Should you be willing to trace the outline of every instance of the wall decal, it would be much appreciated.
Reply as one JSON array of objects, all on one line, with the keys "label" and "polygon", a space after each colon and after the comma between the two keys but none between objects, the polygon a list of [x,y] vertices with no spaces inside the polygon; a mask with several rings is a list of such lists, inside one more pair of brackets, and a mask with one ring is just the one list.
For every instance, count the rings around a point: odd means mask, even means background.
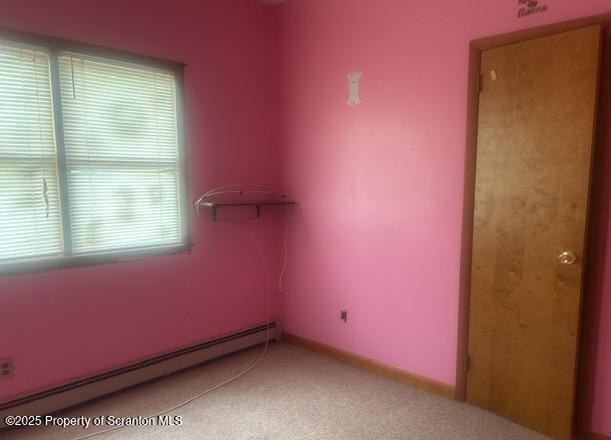
[{"label": "wall decal", "polygon": [[362,101],[360,97],[360,86],[361,72],[352,72],[347,75],[348,79],[349,87],[349,96],[347,104],[350,106],[359,105]]},{"label": "wall decal", "polygon": [[518,18],[522,18],[528,16],[539,13],[547,12],[548,6],[542,4],[541,0],[518,0],[519,9],[518,14]]}]

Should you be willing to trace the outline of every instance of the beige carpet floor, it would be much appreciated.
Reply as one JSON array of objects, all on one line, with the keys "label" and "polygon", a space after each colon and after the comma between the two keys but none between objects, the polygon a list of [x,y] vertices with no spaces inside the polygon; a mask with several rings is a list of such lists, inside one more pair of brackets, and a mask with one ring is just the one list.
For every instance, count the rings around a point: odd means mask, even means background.
[{"label": "beige carpet floor", "polygon": [[[472,406],[437,396],[285,343],[271,344],[267,357],[259,366],[241,378],[172,413],[181,416],[184,423],[180,426],[130,427],[92,438],[98,440],[137,439],[283,440],[312,439],[331,440],[455,440],[470,439],[544,440],[546,437]],[[58,415],[64,417],[113,415],[119,417],[147,416],[184,400],[241,371],[260,355],[260,346],[203,365],[75,408]],[[66,440],[89,434],[97,429],[45,427],[0,432],[2,440]]]}]

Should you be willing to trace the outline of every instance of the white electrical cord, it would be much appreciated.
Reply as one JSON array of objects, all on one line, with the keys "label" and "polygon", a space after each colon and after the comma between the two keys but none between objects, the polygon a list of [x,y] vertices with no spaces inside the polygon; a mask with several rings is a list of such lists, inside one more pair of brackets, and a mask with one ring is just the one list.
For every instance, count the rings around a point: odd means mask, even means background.
[{"label": "white electrical cord", "polygon": [[[286,194],[276,190],[271,190],[265,187],[256,185],[227,185],[214,188],[205,193],[195,201],[194,205],[197,215],[200,216],[200,204],[207,199],[220,194],[236,194],[240,195],[251,194],[260,194],[275,195],[285,199]],[[285,228],[283,242],[283,260],[278,282],[278,293],[284,293],[284,288],[283,284],[287,266],[288,258],[288,245],[290,214],[290,209],[286,215]],[[241,223],[233,221],[233,224]]]},{"label": "white electrical cord", "polygon": [[[198,216],[200,215],[199,208],[200,204],[206,199],[221,194],[237,194],[241,195],[248,194],[271,194],[280,196],[281,198],[286,197],[286,194],[278,191],[268,189],[264,187],[256,185],[227,185],[214,188],[203,194],[194,204]],[[253,188],[251,189],[244,189],[246,188]]]},{"label": "white electrical cord", "polygon": [[[257,251],[263,266],[265,277],[266,307],[266,339],[263,351],[259,358],[252,364],[244,370],[236,375],[203,392],[169,408],[149,416],[146,418],[154,418],[163,415],[181,408],[198,399],[236,380],[249,372],[253,369],[263,360],[267,353],[269,345],[269,338],[270,328],[269,324],[270,318],[270,282],[269,271],[265,257],[260,246],[252,232],[234,222],[220,222],[222,223],[229,224],[244,232],[250,239]],[[127,427],[126,425],[121,425],[109,429],[91,433],[72,440],[81,440],[108,433]]]},{"label": "white electrical cord", "polygon": [[283,258],[283,262],[281,267],[281,271],[279,276],[278,289],[278,293],[284,293],[284,288],[283,283],[286,271],[288,259],[288,245],[289,229],[291,209],[286,212],[285,226],[283,251],[284,249]]}]

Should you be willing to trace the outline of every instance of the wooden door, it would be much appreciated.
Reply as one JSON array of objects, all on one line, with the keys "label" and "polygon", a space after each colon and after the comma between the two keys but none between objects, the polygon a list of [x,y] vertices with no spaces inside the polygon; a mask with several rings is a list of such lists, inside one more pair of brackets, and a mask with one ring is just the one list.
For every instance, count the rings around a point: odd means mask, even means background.
[{"label": "wooden door", "polygon": [[601,32],[599,25],[489,50],[482,52],[472,261],[467,398],[469,402],[556,438],[567,439],[571,437],[575,389],[576,363],[591,161],[596,113]]}]

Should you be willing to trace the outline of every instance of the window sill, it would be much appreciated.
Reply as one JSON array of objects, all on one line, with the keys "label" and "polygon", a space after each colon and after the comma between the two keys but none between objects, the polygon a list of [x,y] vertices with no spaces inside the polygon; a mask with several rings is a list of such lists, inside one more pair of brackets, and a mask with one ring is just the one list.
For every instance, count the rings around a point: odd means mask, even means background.
[{"label": "window sill", "polygon": [[151,247],[91,254],[86,254],[74,256],[56,256],[5,263],[0,263],[0,277],[7,276],[38,272],[67,269],[98,265],[124,262],[140,260],[152,258],[160,256],[177,254],[190,252],[193,246],[189,241],[188,243],[180,243],[173,245],[158,247]]}]

